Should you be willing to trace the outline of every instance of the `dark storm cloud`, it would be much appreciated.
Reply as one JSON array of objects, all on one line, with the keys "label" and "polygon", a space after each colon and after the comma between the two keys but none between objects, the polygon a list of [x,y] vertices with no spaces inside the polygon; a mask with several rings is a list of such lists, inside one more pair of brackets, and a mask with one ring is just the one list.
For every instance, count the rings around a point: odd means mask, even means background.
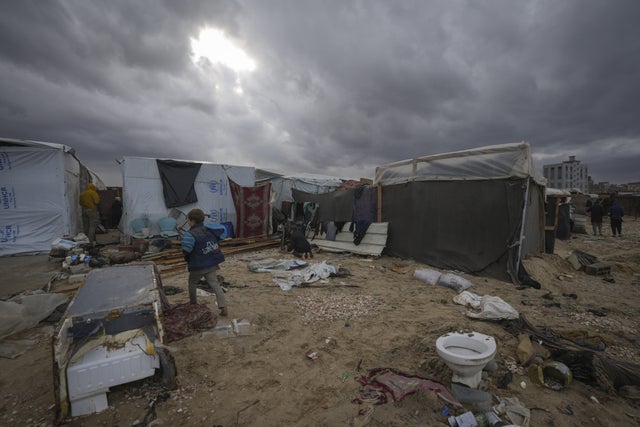
[{"label": "dark storm cloud", "polygon": [[[61,1],[11,3],[0,16],[0,136],[64,143],[75,147],[80,158],[103,175],[119,175],[114,159],[128,155],[192,159],[357,177],[372,175],[376,165],[423,155],[524,140],[530,142],[539,167],[575,156],[588,165],[595,181],[639,181],[640,145],[640,80],[640,4],[636,1],[456,1],[210,1]],[[196,65],[191,62],[191,40],[205,26],[221,29],[258,64],[255,72],[238,72],[203,59]]]}]

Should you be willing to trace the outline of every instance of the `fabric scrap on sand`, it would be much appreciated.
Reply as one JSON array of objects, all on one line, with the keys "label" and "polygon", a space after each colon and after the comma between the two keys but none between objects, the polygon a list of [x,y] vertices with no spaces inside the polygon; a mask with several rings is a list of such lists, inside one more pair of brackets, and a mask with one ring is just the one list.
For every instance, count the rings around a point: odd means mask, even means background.
[{"label": "fabric scrap on sand", "polygon": [[409,395],[419,391],[430,392],[435,392],[437,396],[449,404],[460,407],[462,406],[459,402],[444,385],[436,381],[423,377],[406,373],[393,368],[376,368],[371,370],[365,375],[355,378],[362,386],[360,392],[360,396],[354,399],[354,403],[366,403],[383,404],[388,402],[387,393],[391,396],[393,402],[397,402]]},{"label": "fabric scrap on sand", "polygon": [[172,307],[165,315],[164,324],[169,342],[177,341],[200,332],[213,328],[217,322],[217,315],[210,310],[205,304],[199,304],[183,303]]}]

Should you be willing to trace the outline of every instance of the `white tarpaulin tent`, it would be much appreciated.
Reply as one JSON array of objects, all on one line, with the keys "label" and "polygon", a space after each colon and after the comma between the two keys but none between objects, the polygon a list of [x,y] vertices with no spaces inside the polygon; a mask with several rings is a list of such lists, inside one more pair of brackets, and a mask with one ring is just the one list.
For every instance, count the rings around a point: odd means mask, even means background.
[{"label": "white tarpaulin tent", "polygon": [[1,196],[0,221],[0,256],[22,253],[50,251],[52,241],[65,235],[74,235],[81,231],[81,210],[79,204],[79,195],[92,175],[92,181],[99,187],[103,187],[102,182],[79,162],[70,146],[58,144],[4,138],[0,138],[0,192]]},{"label": "white tarpaulin tent", "polygon": [[313,194],[321,194],[333,191],[341,185],[344,181],[343,179],[328,176],[300,173],[302,174],[294,174],[266,169],[256,169],[256,183],[271,182],[272,196],[271,205],[276,208],[281,209],[283,202],[293,202],[292,189],[294,189]]},{"label": "white tarpaulin tent", "polygon": [[[156,161],[165,159],[134,157],[125,157],[122,162],[123,178],[123,215],[120,228],[126,234],[133,235],[131,221],[137,218],[148,218],[152,225],[150,232],[154,234],[158,234],[157,222],[160,218],[167,217],[172,210],[165,205],[162,182]],[[231,222],[236,228],[236,213],[228,181],[228,177],[241,186],[250,187],[255,185],[255,169],[251,167],[225,165],[203,162],[180,160],[186,163],[201,164],[200,169],[195,179],[194,186],[198,202],[176,207],[185,214],[193,208],[199,208],[209,215],[207,222],[218,224],[225,222]]]}]

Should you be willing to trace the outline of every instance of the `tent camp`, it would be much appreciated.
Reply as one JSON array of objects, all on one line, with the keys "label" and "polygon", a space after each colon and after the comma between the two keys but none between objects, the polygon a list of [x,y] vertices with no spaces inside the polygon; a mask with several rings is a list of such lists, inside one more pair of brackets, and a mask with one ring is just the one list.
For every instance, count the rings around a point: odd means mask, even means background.
[{"label": "tent camp", "polygon": [[292,191],[295,190],[313,194],[323,194],[334,190],[340,186],[344,181],[343,179],[327,176],[301,173],[293,174],[273,170],[263,169],[256,169],[256,184],[270,182],[272,193],[272,206],[278,209],[283,209],[283,202],[294,202]]},{"label": "tent camp", "polygon": [[194,208],[201,208],[209,217],[206,221],[215,224],[230,222],[236,227],[236,211],[232,198],[229,179],[242,186],[254,186],[255,172],[254,167],[234,166],[202,162],[136,157],[125,157],[121,163],[123,174],[123,214],[120,226],[122,232],[129,235],[135,234],[131,223],[137,219],[144,219],[149,221],[150,234],[159,234],[158,220],[165,218],[177,210],[183,214]]},{"label": "tent camp", "polygon": [[518,276],[521,258],[528,254],[542,252],[544,248],[544,180],[534,168],[529,143],[517,143],[491,146],[400,161],[376,168],[374,184],[381,185],[382,220],[389,223],[387,254],[418,260],[438,267],[474,273],[482,273],[519,283]]},{"label": "tent camp", "polygon": [[99,188],[105,185],[80,162],[71,147],[59,144],[4,138],[0,138],[0,187],[2,206],[0,210],[0,256],[24,253],[50,251],[52,241],[65,235],[74,235],[81,231],[81,210],[79,204],[79,195],[89,181],[93,181]]}]

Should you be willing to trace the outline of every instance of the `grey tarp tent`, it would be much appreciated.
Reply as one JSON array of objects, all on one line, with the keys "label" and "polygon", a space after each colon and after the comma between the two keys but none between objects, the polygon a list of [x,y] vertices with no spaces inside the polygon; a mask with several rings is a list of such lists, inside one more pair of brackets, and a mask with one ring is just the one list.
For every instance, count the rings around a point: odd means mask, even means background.
[{"label": "grey tarp tent", "polygon": [[82,230],[81,209],[79,205],[79,196],[88,182],[93,182],[100,188],[104,188],[102,181],[77,159],[73,148],[61,144],[6,138],[0,138],[0,204],[0,256],[24,253],[47,252],[51,249],[51,244],[55,239],[68,235],[74,236]]},{"label": "grey tarp tent", "polygon": [[442,268],[485,274],[519,283],[518,275],[521,258],[528,254],[542,252],[544,248],[544,179],[534,170],[529,144],[523,142],[494,146],[405,160],[376,168],[375,184],[382,185],[382,221],[389,222],[389,233],[386,250],[389,255],[413,259]]}]

